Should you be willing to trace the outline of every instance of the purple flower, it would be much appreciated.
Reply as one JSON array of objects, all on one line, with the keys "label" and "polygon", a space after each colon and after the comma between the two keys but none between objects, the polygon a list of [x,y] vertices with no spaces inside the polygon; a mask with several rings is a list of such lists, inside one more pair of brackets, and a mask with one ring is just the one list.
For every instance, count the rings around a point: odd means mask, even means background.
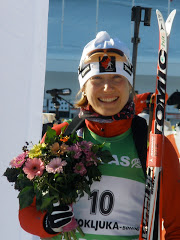
[{"label": "purple flower", "polygon": [[93,146],[93,143],[91,142],[83,141],[79,143],[80,146],[82,150],[88,152],[86,151],[90,151],[92,146]]},{"label": "purple flower", "polygon": [[81,161],[80,163],[76,163],[75,167],[74,168],[74,172],[81,175],[82,176],[84,176],[87,172],[86,168],[85,168],[83,163]]},{"label": "purple flower", "polygon": [[80,159],[78,158],[80,157],[82,153],[81,148],[77,145],[79,144],[75,144],[75,145],[68,147],[68,151],[74,152],[74,156],[72,156],[76,159]]},{"label": "purple flower", "polygon": [[86,161],[89,163],[85,164],[88,166],[92,164],[96,165],[97,167],[97,159],[96,155],[92,152],[88,152],[87,154],[86,152]]},{"label": "purple flower", "polygon": [[46,166],[46,171],[49,173],[55,173],[53,174],[57,173],[61,173],[59,172],[63,173],[63,166],[66,166],[67,164],[67,162],[66,161],[62,161],[62,159],[60,158],[53,158],[50,163]]}]

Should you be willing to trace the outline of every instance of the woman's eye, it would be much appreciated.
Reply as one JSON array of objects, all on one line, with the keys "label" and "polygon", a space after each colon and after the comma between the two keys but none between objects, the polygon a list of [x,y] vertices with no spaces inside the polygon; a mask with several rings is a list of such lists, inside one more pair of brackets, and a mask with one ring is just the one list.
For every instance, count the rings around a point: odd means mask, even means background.
[{"label": "woman's eye", "polygon": [[112,77],[115,79],[121,79],[123,78],[119,75],[116,75]]},{"label": "woman's eye", "polygon": [[119,75],[115,75],[113,78],[113,81],[116,83],[120,83],[121,82],[123,78]]},{"label": "woman's eye", "polygon": [[90,79],[93,84],[97,84],[96,85],[101,83],[102,82],[102,78],[98,76],[94,77]]},{"label": "woman's eye", "polygon": [[95,76],[90,79],[92,80],[98,80],[102,78],[99,76]]}]

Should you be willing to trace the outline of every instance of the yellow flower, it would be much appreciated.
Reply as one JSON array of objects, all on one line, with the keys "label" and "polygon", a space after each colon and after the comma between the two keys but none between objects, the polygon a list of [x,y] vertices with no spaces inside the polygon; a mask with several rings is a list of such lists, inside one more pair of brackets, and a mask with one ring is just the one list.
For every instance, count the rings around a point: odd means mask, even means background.
[{"label": "yellow flower", "polygon": [[42,153],[42,149],[46,147],[46,144],[44,143],[40,144],[39,142],[39,144],[35,144],[29,152],[29,158],[31,158],[31,159],[39,157]]},{"label": "yellow flower", "polygon": [[47,144],[43,143],[41,144],[42,148],[45,148],[47,146],[45,145]]}]

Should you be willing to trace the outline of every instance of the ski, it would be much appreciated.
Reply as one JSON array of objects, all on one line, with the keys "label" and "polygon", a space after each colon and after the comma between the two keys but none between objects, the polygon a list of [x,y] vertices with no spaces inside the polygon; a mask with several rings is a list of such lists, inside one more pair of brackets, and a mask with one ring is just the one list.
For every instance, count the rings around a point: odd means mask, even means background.
[{"label": "ski", "polygon": [[174,9],[169,15],[165,23],[166,30],[168,39],[169,41],[169,38],[172,26],[173,21],[176,14],[176,9]]},{"label": "ski", "polygon": [[169,44],[169,40],[172,27],[172,25],[174,18],[176,14],[176,9],[174,9],[169,15],[165,23],[166,30],[167,36],[167,53],[168,55]]},{"label": "ski", "polygon": [[[168,38],[167,45],[168,43],[167,50],[167,55],[168,53],[169,43],[169,39],[172,26],[173,21],[176,14],[176,9],[174,9],[169,15],[165,23],[166,30],[167,34],[167,40]],[[149,120],[148,133],[148,137],[151,129],[152,124],[153,108],[154,108],[153,103],[153,97],[154,97],[153,95],[151,101],[150,99],[149,115]]]},{"label": "ski", "polygon": [[[162,184],[161,179],[162,162],[163,154],[164,130],[165,108],[166,85],[167,75],[168,44],[173,20],[176,13],[176,10],[172,11],[165,22],[161,13],[158,9],[156,12],[159,29],[159,43],[158,60],[157,69],[156,88],[154,102],[154,106],[152,124],[152,128],[149,137],[149,149],[147,157],[147,177],[146,182],[144,204],[142,224],[142,239],[152,240],[161,239],[162,229],[162,200],[160,192],[162,188],[161,185]],[[158,229],[156,228],[158,225]]]}]

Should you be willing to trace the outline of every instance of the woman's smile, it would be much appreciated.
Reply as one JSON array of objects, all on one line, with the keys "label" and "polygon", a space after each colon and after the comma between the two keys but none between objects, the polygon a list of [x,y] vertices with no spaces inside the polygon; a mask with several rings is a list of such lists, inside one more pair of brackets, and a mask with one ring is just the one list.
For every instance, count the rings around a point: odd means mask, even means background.
[{"label": "woman's smile", "polygon": [[98,98],[99,101],[105,103],[111,103],[116,101],[119,97],[113,97],[109,98],[105,97],[100,97],[102,98]]}]

